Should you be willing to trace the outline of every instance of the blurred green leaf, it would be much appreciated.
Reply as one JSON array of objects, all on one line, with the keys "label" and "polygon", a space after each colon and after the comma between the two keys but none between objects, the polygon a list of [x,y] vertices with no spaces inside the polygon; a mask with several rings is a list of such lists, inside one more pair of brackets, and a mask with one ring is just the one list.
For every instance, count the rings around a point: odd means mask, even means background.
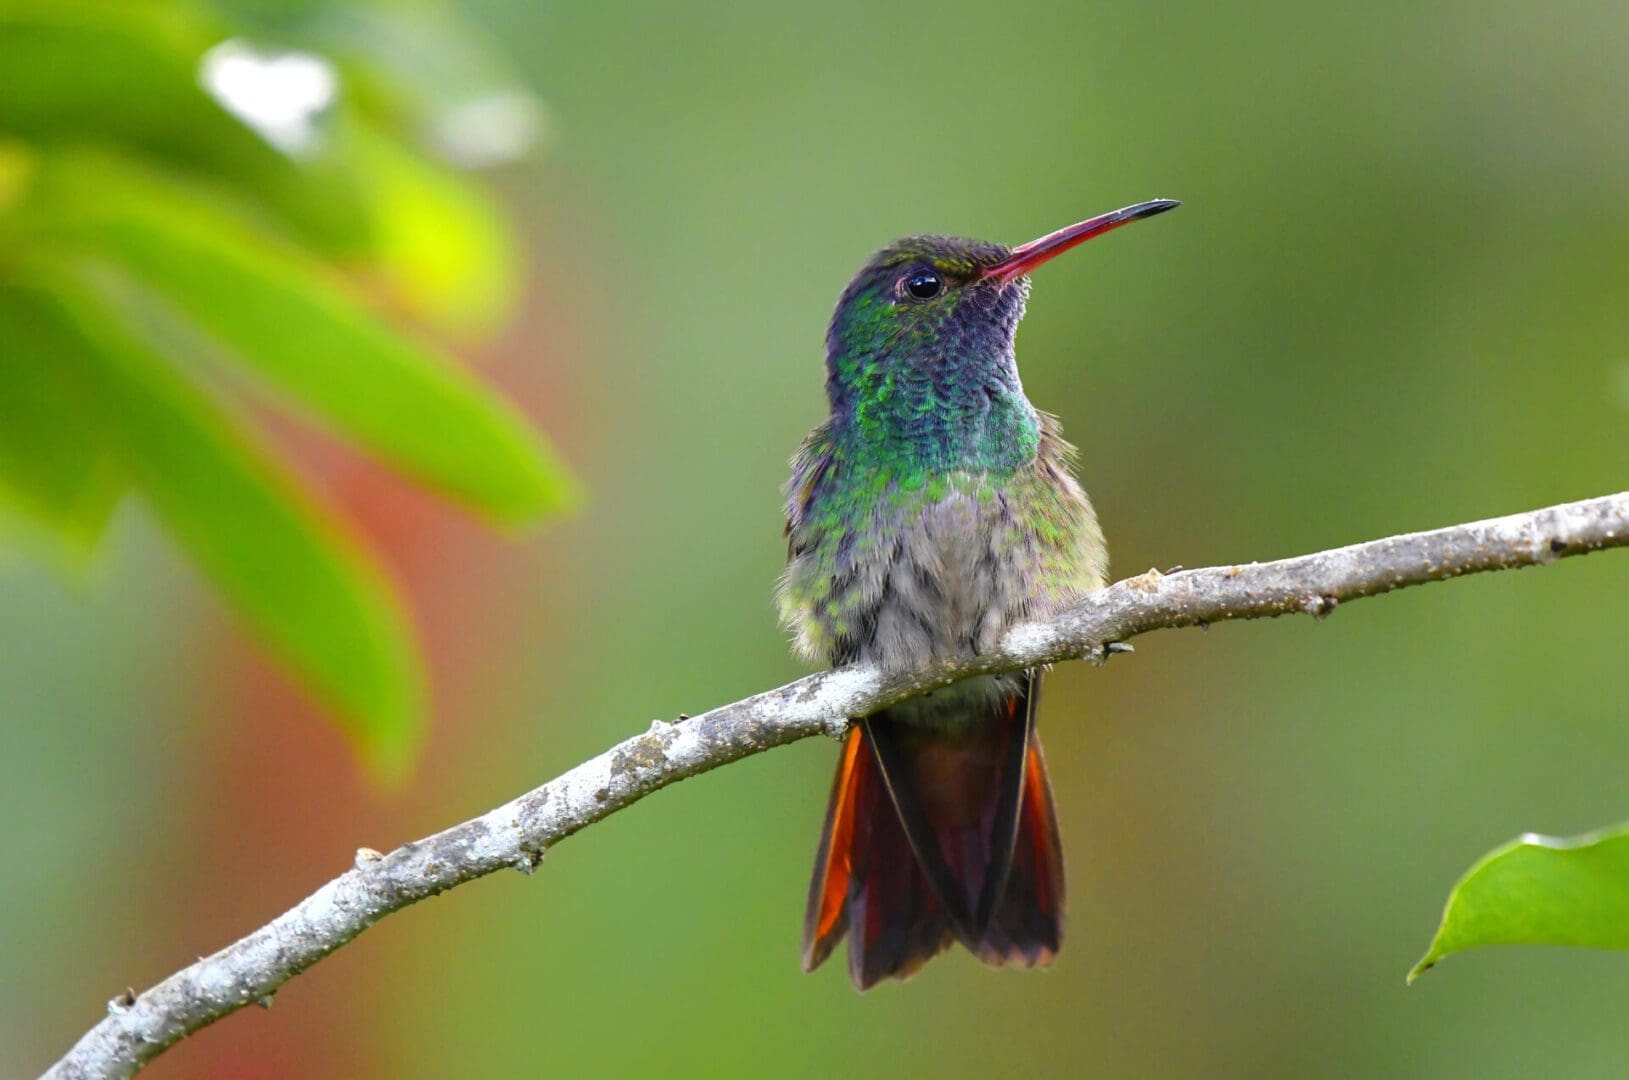
[{"label": "blurred green leaf", "polygon": [[115,260],[143,285],[163,293],[256,374],[401,470],[511,524],[566,506],[573,499],[574,483],[545,442],[510,404],[459,368],[457,362],[387,331],[358,304],[323,267],[217,213],[188,204],[149,175],[102,156],[53,161],[43,172],[46,233]]},{"label": "blurred green leaf", "polygon": [[58,357],[59,363],[79,367],[108,389],[108,436],[116,441],[125,467],[173,536],[312,690],[335,709],[366,758],[386,776],[398,774],[411,762],[423,732],[423,679],[402,605],[379,569],[337,521],[307,497],[257,442],[186,381],[126,323],[142,320],[141,299],[114,271],[58,270],[33,282],[26,294],[40,317],[80,347]]},{"label": "blurred green leaf", "polygon": [[446,165],[466,170],[514,162],[535,147],[544,127],[544,110],[503,59],[462,20],[437,4],[376,2],[287,4],[252,1],[223,5],[246,26],[248,39],[333,59],[344,74],[343,94],[329,126],[328,151],[348,168],[372,215],[371,255],[386,283],[413,314],[450,333],[469,336],[490,332],[509,309],[517,293],[518,261],[504,223],[490,201]]},{"label": "blurred green leaf", "polygon": [[[6,94],[0,94],[0,128],[47,146],[109,139],[215,179],[224,189],[192,193],[206,202],[230,201],[229,189],[251,194],[278,220],[325,253],[371,261],[411,312],[461,336],[491,331],[515,298],[516,259],[499,216],[482,194],[448,171],[420,158],[366,117],[363,98],[460,163],[473,155],[442,145],[455,135],[467,142],[485,132],[508,132],[507,143],[528,144],[523,93],[490,91],[468,103],[477,113],[435,111],[426,104],[422,86],[413,97],[396,89],[401,74],[381,66],[377,42],[368,53],[359,48],[370,33],[410,39],[420,57],[436,54],[428,28],[448,20],[440,16],[404,20],[399,13],[361,8],[341,18],[319,6],[310,32],[271,39],[348,46],[364,67],[344,73],[369,95],[345,90],[317,119],[321,136],[309,152],[293,158],[234,116],[203,88],[211,49],[233,49],[240,82],[258,62],[264,78],[287,52],[232,36],[232,27],[191,4],[160,5],[144,0],[65,6],[37,0],[0,0],[0,69],[6,72]],[[473,66],[456,34],[440,45],[452,57],[430,67],[460,73]],[[468,94],[491,84],[471,82]]]},{"label": "blurred green leaf", "polygon": [[344,163],[324,154],[296,162],[228,113],[200,85],[200,65],[207,50],[229,36],[230,30],[190,3],[155,3],[150,0],[87,0],[70,4],[28,0],[0,0],[0,71],[5,71],[5,90],[0,95],[0,128],[44,145],[110,141],[155,155],[253,194],[303,238],[333,255],[366,251],[374,226],[355,180]]},{"label": "blurred green leaf", "polygon": [[1568,839],[1529,833],[1497,849],[1475,864],[1451,891],[1439,928],[1425,955],[1408,974],[1410,982],[1447,955],[1475,947],[1494,944],[1536,944],[1629,950],[1629,825],[1621,825]]},{"label": "blurred green leaf", "polygon": [[[171,532],[297,674],[331,705],[377,765],[401,767],[420,738],[422,675],[398,602],[378,568],[214,396],[234,381],[265,389],[414,478],[506,525],[533,520],[572,501],[575,485],[546,442],[517,409],[439,350],[393,331],[357,293],[451,334],[493,330],[517,295],[518,262],[504,219],[484,193],[429,157],[442,133],[522,131],[443,112],[496,94],[478,56],[439,13],[382,7],[339,11],[324,0],[293,4],[160,0],[0,0],[0,360],[0,506],[9,536],[24,517],[69,552],[89,550],[121,492],[132,485],[150,500]],[[443,154],[458,166],[491,163],[487,156]],[[414,83],[418,65],[436,73],[428,90]]]},{"label": "blurred green leaf", "polygon": [[0,292],[0,398],[0,494],[65,543],[73,555],[84,555],[94,543],[126,486],[99,422],[93,387],[76,384],[60,358],[75,345],[22,305]]}]

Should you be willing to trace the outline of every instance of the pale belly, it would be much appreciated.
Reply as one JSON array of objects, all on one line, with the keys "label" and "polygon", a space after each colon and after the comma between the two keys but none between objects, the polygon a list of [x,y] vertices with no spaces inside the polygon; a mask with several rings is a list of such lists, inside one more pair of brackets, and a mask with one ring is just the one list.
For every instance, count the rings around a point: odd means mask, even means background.
[{"label": "pale belly", "polygon": [[859,644],[859,657],[895,669],[920,665],[929,660],[976,653],[988,650],[1009,626],[1025,617],[1034,606],[1025,571],[1033,561],[1034,540],[1015,524],[1001,499],[982,501],[972,495],[952,494],[926,507],[910,522],[900,526],[874,571],[876,596],[871,636]]},{"label": "pale belly", "polygon": [[[865,662],[898,672],[936,661],[988,653],[1012,625],[1048,616],[1103,583],[1102,538],[1088,502],[1068,473],[1050,468],[1034,477],[996,479],[970,474],[913,504],[896,499],[879,500],[867,516],[842,531],[814,535],[794,554],[782,583],[781,608],[799,652],[813,660],[837,664]],[[971,679],[908,704],[927,723],[941,713],[968,714],[968,697],[1007,697],[1020,675]]]}]

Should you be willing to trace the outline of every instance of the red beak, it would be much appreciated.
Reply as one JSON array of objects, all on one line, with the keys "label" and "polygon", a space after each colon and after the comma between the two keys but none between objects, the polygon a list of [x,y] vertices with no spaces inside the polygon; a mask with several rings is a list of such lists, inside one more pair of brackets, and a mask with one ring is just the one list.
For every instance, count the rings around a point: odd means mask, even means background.
[{"label": "red beak", "polygon": [[1029,273],[1042,264],[1092,238],[1131,222],[1166,212],[1180,205],[1179,200],[1155,199],[1091,218],[1063,228],[1015,248],[1006,259],[981,271],[977,276],[978,280],[994,278],[1004,284]]}]

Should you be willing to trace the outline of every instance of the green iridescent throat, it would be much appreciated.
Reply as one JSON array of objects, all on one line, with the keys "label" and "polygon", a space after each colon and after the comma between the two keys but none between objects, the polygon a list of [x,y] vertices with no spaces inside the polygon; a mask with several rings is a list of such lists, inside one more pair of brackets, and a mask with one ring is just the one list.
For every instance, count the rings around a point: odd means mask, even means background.
[{"label": "green iridescent throat", "polygon": [[[933,475],[969,470],[1008,475],[1035,458],[1040,442],[1040,419],[1023,394],[1008,336],[978,332],[990,322],[958,307],[975,302],[953,294],[931,308],[904,311],[881,296],[879,285],[853,295],[833,329],[828,342],[828,392],[833,406],[829,435],[835,459],[866,470],[878,470],[910,490],[921,486]],[[1019,299],[1012,321],[1022,312]]]}]

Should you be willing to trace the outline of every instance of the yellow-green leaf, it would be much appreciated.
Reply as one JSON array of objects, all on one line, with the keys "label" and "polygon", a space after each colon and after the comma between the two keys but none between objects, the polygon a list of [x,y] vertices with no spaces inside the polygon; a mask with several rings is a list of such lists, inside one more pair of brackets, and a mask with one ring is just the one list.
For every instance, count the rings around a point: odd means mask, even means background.
[{"label": "yellow-green leaf", "polygon": [[384,279],[416,316],[467,339],[490,334],[513,307],[518,289],[517,257],[508,238],[507,226],[480,191],[448,171],[434,166],[393,140],[360,126],[347,133],[348,151],[357,168],[358,183],[365,192],[377,218],[373,251]]}]

